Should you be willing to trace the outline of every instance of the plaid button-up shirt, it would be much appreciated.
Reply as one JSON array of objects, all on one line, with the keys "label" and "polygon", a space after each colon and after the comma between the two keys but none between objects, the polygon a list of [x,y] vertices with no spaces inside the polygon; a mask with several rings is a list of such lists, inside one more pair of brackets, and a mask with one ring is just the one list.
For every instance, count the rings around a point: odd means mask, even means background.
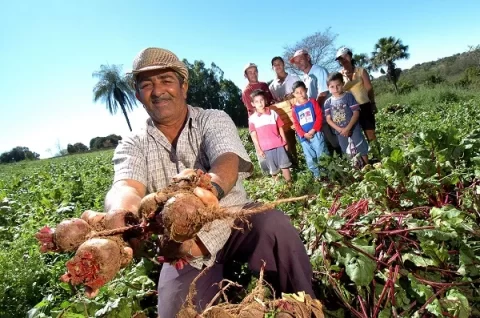
[{"label": "plaid button-up shirt", "polygon": [[[147,119],[146,128],[121,140],[114,153],[113,160],[115,173],[114,182],[127,179],[133,179],[145,185],[147,189],[147,194],[161,190],[169,184],[173,176],[187,168],[199,169],[208,172],[212,164],[220,155],[230,152],[237,154],[240,160],[238,179],[231,191],[219,202],[222,207],[241,207],[249,202],[243,186],[243,180],[250,175],[252,167],[249,157],[239,137],[237,129],[231,119],[225,112],[217,110],[206,110],[188,105],[188,119],[178,138],[176,147],[172,146],[162,132],[155,127],[151,119]],[[209,257],[191,261],[190,264],[196,268],[201,269],[203,265],[209,266],[213,264],[217,253],[225,244],[231,233],[231,222],[223,220],[216,220],[202,229],[197,235],[210,253]]]}]

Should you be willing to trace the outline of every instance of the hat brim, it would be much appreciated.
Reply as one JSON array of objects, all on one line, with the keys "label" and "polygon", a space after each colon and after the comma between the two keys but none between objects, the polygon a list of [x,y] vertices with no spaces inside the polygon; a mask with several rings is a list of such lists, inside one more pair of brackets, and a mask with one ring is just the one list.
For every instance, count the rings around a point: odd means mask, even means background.
[{"label": "hat brim", "polygon": [[185,80],[188,80],[188,69],[185,67],[177,65],[174,63],[169,64],[157,65],[152,65],[141,68],[136,70],[132,70],[126,74],[130,74],[135,76],[139,74],[147,71],[156,70],[171,69],[175,71],[181,75]]},{"label": "hat brim", "polygon": [[258,72],[258,67],[256,65],[252,65],[244,69],[244,75],[248,69],[253,68],[257,69]]}]

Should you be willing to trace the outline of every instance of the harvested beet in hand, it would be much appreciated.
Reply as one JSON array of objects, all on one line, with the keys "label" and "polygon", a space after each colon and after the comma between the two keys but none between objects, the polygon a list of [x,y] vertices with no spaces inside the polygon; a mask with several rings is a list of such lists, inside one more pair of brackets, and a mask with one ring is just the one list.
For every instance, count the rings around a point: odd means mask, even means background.
[{"label": "harvested beet in hand", "polygon": [[99,288],[109,281],[113,279],[119,270],[130,262],[132,257],[131,248],[122,246],[114,240],[102,238],[94,238],[88,240],[79,247],[74,257],[66,263],[67,271],[61,278],[63,282],[69,282],[73,285],[84,284],[86,287],[87,296],[95,296]]},{"label": "harvested beet in hand", "polygon": [[68,220],[64,220],[53,229],[46,226],[39,231],[35,236],[41,244],[40,252],[46,252],[50,251],[67,252],[74,251],[86,240],[88,235],[91,234],[92,230],[88,223],[81,219],[76,218]]}]

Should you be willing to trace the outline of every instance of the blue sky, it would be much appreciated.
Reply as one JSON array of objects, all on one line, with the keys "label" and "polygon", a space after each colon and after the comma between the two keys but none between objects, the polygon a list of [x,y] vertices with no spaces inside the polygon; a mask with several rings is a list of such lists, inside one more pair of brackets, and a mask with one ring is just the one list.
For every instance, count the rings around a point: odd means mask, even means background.
[{"label": "blue sky", "polygon": [[[332,32],[338,34],[336,46],[347,45],[356,53],[371,52],[379,37],[390,36],[400,37],[410,49],[411,59],[397,63],[400,67],[407,68],[419,63],[466,51],[469,45],[480,44],[479,1],[470,0],[378,1],[251,1],[159,1],[95,0],[77,1],[27,0],[0,2],[0,123],[0,153],[21,145],[41,154],[42,158],[49,157],[48,148],[55,152],[57,143],[65,148],[68,143],[82,142],[88,145],[92,137],[129,133],[126,123],[121,113],[111,117],[103,104],[92,102],[92,89],[96,81],[90,76],[102,64],[123,64],[124,70],[128,70],[135,55],[142,49],[149,46],[169,48],[181,58],[204,60],[208,64],[215,62],[241,89],[245,84],[241,68],[248,62],[258,63],[260,80],[269,81],[274,74],[270,67],[271,57],[282,54],[284,45],[293,44],[301,38],[330,27]],[[141,106],[129,115],[134,129],[142,126],[146,115]]]}]

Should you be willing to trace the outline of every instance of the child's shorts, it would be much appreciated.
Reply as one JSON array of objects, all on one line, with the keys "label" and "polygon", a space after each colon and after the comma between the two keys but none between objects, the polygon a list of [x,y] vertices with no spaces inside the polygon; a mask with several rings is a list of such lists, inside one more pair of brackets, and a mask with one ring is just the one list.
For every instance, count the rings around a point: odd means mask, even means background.
[{"label": "child's shorts", "polygon": [[287,154],[284,148],[285,147],[280,147],[264,151],[266,158],[267,163],[271,175],[275,175],[279,173],[281,169],[286,169],[290,167],[291,163]]},{"label": "child's shorts", "polygon": [[[357,153],[359,153],[363,156],[366,156],[368,153],[368,145],[358,124],[356,124],[353,129],[351,137],[357,149]],[[346,152],[348,145],[348,137],[344,137],[340,135],[337,135],[339,143],[343,153],[347,153]]]}]

